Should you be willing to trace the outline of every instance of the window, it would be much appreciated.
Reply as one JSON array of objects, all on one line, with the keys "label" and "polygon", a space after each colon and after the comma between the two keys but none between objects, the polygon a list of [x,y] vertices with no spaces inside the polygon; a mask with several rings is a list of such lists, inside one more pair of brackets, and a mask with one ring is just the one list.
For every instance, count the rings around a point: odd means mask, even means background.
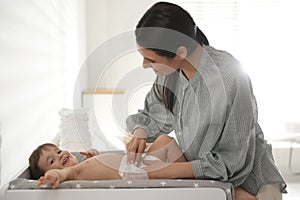
[{"label": "window", "polygon": [[296,133],[300,132],[300,95],[299,91],[300,81],[299,75],[300,69],[300,62],[297,54],[300,43],[300,29],[297,21],[300,17],[300,13],[298,10],[300,2],[292,0],[203,0],[174,0],[173,2],[181,6],[190,13],[199,27],[206,35],[211,45],[216,48],[228,51],[241,61],[246,72],[250,75],[252,82],[258,105],[259,117],[259,122],[263,129],[267,139],[276,139],[288,136],[296,136]]}]

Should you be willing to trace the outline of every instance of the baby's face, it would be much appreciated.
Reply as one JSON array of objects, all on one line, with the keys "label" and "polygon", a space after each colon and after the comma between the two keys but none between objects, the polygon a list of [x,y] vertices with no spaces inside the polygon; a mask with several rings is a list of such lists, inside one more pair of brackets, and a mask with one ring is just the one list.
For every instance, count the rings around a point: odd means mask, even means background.
[{"label": "baby's face", "polygon": [[48,150],[43,150],[38,163],[38,166],[42,169],[46,171],[47,171],[50,169],[61,169],[72,166],[78,164],[78,161],[75,156],[70,153],[70,152],[64,150],[60,150],[58,147],[54,147],[50,146],[52,147],[48,147]]}]

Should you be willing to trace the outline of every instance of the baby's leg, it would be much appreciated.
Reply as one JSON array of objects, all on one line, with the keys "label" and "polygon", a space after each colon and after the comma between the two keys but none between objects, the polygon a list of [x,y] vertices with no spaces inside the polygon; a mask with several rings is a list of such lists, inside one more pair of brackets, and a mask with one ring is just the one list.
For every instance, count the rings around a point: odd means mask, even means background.
[{"label": "baby's leg", "polygon": [[151,155],[152,155],[157,157],[163,161],[166,162],[185,162],[187,161],[183,153],[177,144],[175,140],[171,137],[165,134],[163,134],[156,139],[150,147],[148,151],[150,156]]}]

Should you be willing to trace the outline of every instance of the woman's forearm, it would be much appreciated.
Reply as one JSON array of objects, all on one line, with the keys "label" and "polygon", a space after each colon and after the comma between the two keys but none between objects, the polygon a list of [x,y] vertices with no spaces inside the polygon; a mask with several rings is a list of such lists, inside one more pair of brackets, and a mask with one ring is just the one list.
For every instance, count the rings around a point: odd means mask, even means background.
[{"label": "woman's forearm", "polygon": [[148,172],[148,175],[150,179],[162,179],[160,178],[167,179],[186,178],[190,178],[191,179],[195,178],[193,171],[192,164],[191,162],[176,162],[168,164],[166,167],[154,171]]}]

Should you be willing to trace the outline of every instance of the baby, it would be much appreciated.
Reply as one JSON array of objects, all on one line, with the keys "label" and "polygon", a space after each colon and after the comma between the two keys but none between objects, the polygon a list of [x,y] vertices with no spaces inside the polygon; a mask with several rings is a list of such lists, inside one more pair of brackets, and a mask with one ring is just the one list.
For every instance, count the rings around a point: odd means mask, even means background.
[{"label": "baby", "polygon": [[[55,145],[51,143],[46,143],[41,145],[36,149],[34,150],[29,158],[29,168],[31,175],[33,179],[39,179],[47,171],[51,168],[56,169],[61,169],[65,167],[74,165],[88,158],[90,158],[94,156],[99,155],[99,152],[95,149],[90,149],[89,151],[85,152],[75,152],[71,154],[70,152],[61,150]],[[58,162],[55,162],[54,155],[51,155],[51,152],[55,152],[55,154],[61,154],[63,153],[68,156],[65,158],[68,159],[68,162],[62,165]],[[47,165],[48,160],[47,162],[42,159],[46,157],[50,157],[46,159],[49,159],[50,165]]]},{"label": "baby", "polygon": [[[61,150],[55,145],[47,143],[39,146],[32,154],[29,159],[29,166],[33,178],[38,179],[37,187],[47,184],[52,184],[53,189],[57,188],[61,182],[68,180],[101,180],[124,179],[144,179],[148,178],[147,173],[151,172],[144,163],[148,165],[148,160],[156,160],[153,162],[159,162],[156,169],[159,170],[161,166],[167,166],[167,163],[176,162],[186,162],[186,159],[174,139],[166,135],[161,135],[151,144],[147,154],[146,153],[141,162],[137,165],[127,163],[127,156],[121,153],[104,153],[100,154],[95,150],[87,152],[79,152],[87,158],[78,160],[74,155],[67,151]],[[255,196],[251,195],[241,188],[237,187],[235,190],[235,200],[256,200]]]},{"label": "baby", "polygon": [[97,155],[97,152],[80,152],[88,157],[86,160],[79,162],[75,156],[69,152],[64,150],[61,150],[55,145],[47,143],[40,146],[33,152],[29,159],[29,165],[32,176],[38,180],[37,187],[47,184],[53,184],[53,189],[58,187],[61,182],[68,180],[101,180],[124,179],[144,179],[148,178],[147,173],[143,168],[146,167],[147,160],[155,160],[155,162],[164,162],[157,166],[167,166],[167,162],[185,162],[186,160],[181,150],[174,139],[166,135],[160,135],[150,147],[147,154],[144,155],[141,162],[137,164],[127,164],[127,156],[121,153],[104,153]]}]

